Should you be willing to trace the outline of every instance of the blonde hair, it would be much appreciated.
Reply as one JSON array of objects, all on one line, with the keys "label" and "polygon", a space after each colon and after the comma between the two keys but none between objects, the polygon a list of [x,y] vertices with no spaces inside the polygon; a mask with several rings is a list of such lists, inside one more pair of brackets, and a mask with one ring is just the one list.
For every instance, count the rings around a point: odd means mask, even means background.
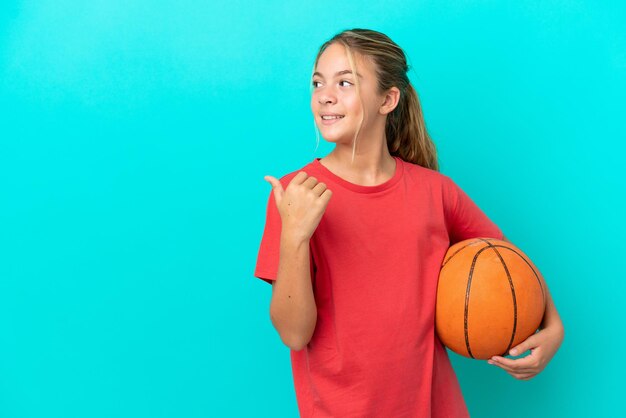
[{"label": "blonde hair", "polygon": [[[395,109],[387,115],[385,133],[390,154],[399,157],[405,161],[438,171],[438,166],[436,146],[428,134],[417,93],[411,83],[407,74],[409,67],[403,50],[387,36],[383,33],[372,30],[355,28],[343,31],[335,35],[321,46],[316,56],[312,72],[312,78],[321,55],[330,44],[337,43],[344,46],[353,74],[356,74],[353,51],[363,58],[373,63],[377,76],[377,86],[378,94],[382,94],[394,85],[400,90],[400,99]],[[352,158],[354,162],[356,142],[363,121],[362,117],[354,138]],[[356,90],[359,99],[363,105],[360,93],[359,77],[355,77]],[[315,125],[318,143],[319,143],[319,131]]]}]

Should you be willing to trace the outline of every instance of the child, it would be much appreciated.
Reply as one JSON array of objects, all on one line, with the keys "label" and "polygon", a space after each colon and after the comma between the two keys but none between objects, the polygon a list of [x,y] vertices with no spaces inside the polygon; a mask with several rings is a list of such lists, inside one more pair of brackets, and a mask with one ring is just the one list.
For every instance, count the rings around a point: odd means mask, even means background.
[{"label": "child", "polygon": [[[371,30],[355,29],[341,32],[322,45],[315,60],[311,106],[316,125],[325,139],[336,144],[332,152],[279,179],[267,175],[265,179],[273,186],[268,200],[266,222],[254,275],[272,284],[270,317],[283,342],[291,348],[292,372],[301,417],[394,417],[468,417],[468,411],[446,350],[435,334],[434,319],[438,275],[445,252],[455,242],[475,237],[505,238],[499,229],[448,176],[439,173],[435,146],[428,135],[416,93],[407,76],[408,67],[404,53],[387,35]],[[518,354],[533,348],[533,354],[516,360],[497,357],[497,364],[519,379],[527,379],[538,373],[555,353],[563,337],[563,327],[550,297],[541,330],[516,347]]]}]

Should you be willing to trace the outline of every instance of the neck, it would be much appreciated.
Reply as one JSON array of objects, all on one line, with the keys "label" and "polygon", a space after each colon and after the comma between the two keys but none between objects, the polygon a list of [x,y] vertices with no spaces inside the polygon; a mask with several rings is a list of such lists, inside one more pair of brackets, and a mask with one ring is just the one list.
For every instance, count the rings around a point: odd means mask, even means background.
[{"label": "neck", "polygon": [[325,157],[320,160],[322,164],[340,176],[353,183],[365,185],[374,185],[379,184],[393,177],[396,169],[396,162],[389,152],[385,142],[384,147],[380,147],[363,150],[356,152],[352,163],[352,148],[336,146],[334,150]]}]

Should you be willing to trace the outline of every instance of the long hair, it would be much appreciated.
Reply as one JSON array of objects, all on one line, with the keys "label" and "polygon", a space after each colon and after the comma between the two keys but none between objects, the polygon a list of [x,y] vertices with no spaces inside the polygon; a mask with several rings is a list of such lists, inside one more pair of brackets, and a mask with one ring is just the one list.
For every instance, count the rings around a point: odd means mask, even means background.
[{"label": "long hair", "polygon": [[[334,43],[344,45],[353,74],[356,74],[353,53],[357,53],[363,58],[373,63],[377,76],[377,86],[378,94],[382,94],[394,85],[401,91],[399,101],[395,109],[387,115],[385,132],[388,148],[391,155],[397,156],[405,161],[438,171],[438,166],[436,146],[428,134],[417,93],[411,83],[407,74],[409,67],[403,50],[386,35],[373,30],[355,28],[350,30],[345,30],[335,35],[321,46],[315,59],[312,74],[317,66],[318,60],[327,47]],[[361,128],[362,118],[353,140],[353,162],[356,148],[356,140]],[[358,77],[355,77],[356,90],[362,105]],[[316,133],[319,134],[316,125]]]}]

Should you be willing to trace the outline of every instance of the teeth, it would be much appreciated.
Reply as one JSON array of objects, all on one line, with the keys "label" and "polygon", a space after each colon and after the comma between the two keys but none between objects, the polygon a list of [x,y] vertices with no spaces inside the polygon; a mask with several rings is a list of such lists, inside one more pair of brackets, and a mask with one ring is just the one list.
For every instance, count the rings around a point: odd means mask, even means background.
[{"label": "teeth", "polygon": [[326,120],[335,119],[339,119],[343,117],[344,116],[322,116],[322,119]]}]

